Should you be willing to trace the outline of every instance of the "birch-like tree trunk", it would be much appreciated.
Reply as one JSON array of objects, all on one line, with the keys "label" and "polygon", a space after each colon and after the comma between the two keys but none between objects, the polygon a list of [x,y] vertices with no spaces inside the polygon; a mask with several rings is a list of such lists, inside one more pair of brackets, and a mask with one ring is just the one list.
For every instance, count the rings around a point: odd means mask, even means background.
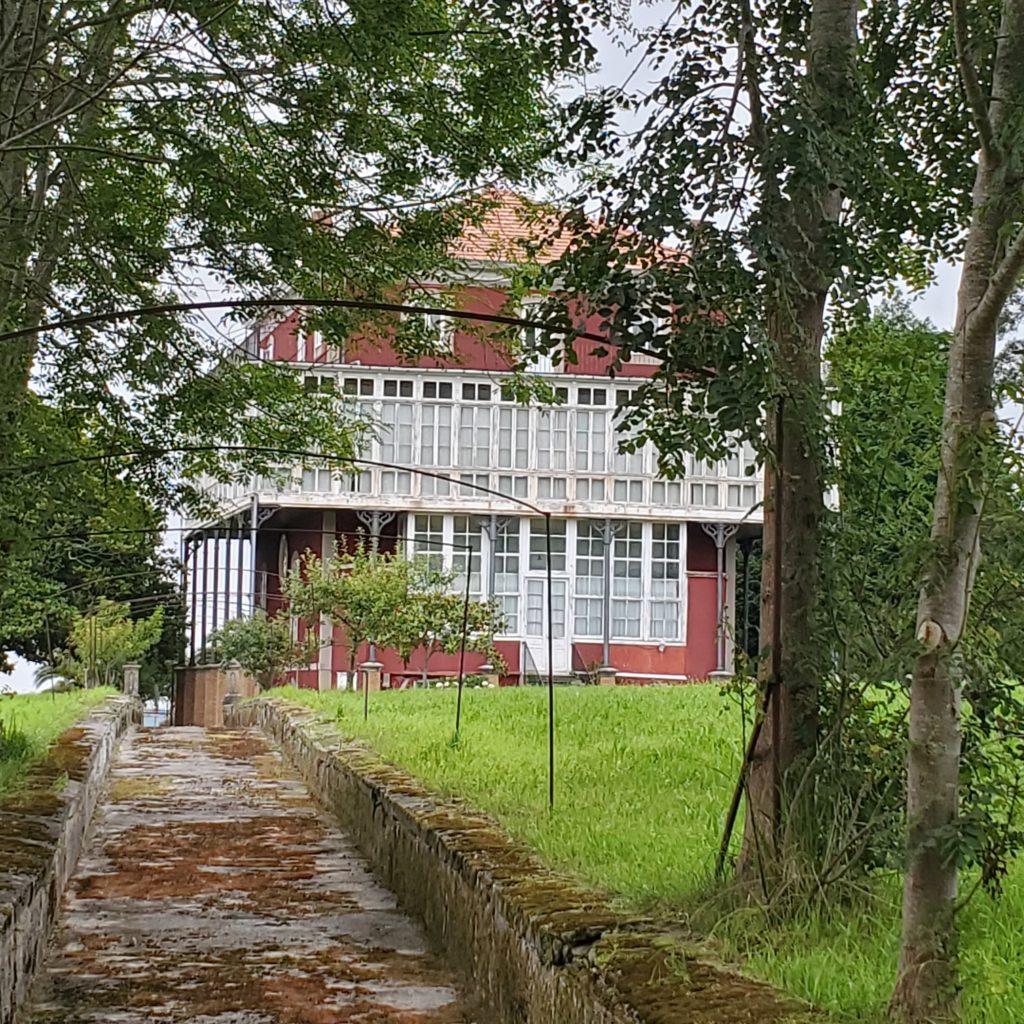
[{"label": "birch-like tree trunk", "polygon": [[979,139],[971,219],[965,247],[947,378],[941,459],[934,506],[930,551],[918,604],[918,639],[922,647],[914,667],[911,694],[907,803],[908,823],[908,863],[905,880],[901,953],[892,1009],[897,1018],[914,1023],[954,1020],[957,1008],[956,939],[958,780],[961,754],[960,689],[954,654],[964,632],[980,551],[980,527],[985,488],[985,448],[995,427],[993,384],[997,325],[1003,306],[1024,265],[1022,217],[1024,90],[1024,0],[1003,0],[989,89],[979,81],[977,67],[969,39],[967,16],[960,2],[952,1],[961,77]]}]

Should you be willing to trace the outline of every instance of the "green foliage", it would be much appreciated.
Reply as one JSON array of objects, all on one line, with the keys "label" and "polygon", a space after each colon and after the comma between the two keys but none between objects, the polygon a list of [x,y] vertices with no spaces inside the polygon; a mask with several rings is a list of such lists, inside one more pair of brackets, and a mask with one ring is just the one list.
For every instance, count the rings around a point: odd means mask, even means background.
[{"label": "green foliage", "polygon": [[159,642],[163,631],[164,611],[159,606],[149,616],[132,619],[128,604],[102,598],[89,613],[75,615],[68,630],[67,649],[56,653],[52,662],[36,674],[38,683],[62,680],[67,684],[89,687],[101,686],[120,687],[124,665],[129,662],[138,661]]},{"label": "green foliage", "polygon": [[[78,5],[25,0],[6,25],[8,87],[0,98],[0,173],[6,198],[0,217],[0,330],[32,326],[59,315],[147,306],[189,297],[212,282],[233,296],[338,296],[393,299],[395,284],[422,279],[446,263],[446,244],[473,215],[463,201],[489,182],[534,180],[560,138],[556,77],[580,71],[593,57],[577,18],[538,0],[465,2],[367,0],[340,6],[330,0],[243,1],[219,9],[202,3],[152,9],[110,0],[95,0],[84,19]],[[239,362],[240,347],[218,335],[225,324],[154,315],[23,338],[0,346],[0,465],[4,470],[12,436],[25,429],[22,413],[33,363],[36,383],[54,404],[88,410],[102,422],[105,448],[132,452],[136,470],[152,489],[189,501],[178,475],[212,467],[220,474],[249,472],[260,454],[252,450],[244,468],[230,451],[218,457],[210,446],[261,446],[263,466],[275,463],[269,448],[315,447],[338,459],[351,452],[351,439],[335,402],[301,393],[277,367]],[[305,325],[341,347],[366,315],[349,312],[304,314]],[[55,91],[35,87],[40,78],[60,85]]]},{"label": "green foliage", "polygon": [[407,559],[401,551],[380,553],[360,545],[351,553],[336,552],[329,564],[307,551],[298,570],[288,573],[282,588],[292,611],[317,629],[320,615],[327,615],[344,629],[352,667],[359,647],[370,640],[380,647],[395,649],[407,666],[415,651],[423,650],[423,671],[425,679],[431,655],[439,651],[451,654],[461,649],[465,614],[467,649],[486,653],[497,666],[502,662],[493,647],[494,637],[504,626],[496,603],[471,600],[464,609],[464,594],[456,588],[457,572],[435,568],[429,559]]},{"label": "green foliage", "polygon": [[310,662],[310,652],[307,646],[298,644],[292,636],[291,624],[287,615],[268,617],[262,609],[256,609],[250,618],[229,619],[209,640],[211,651],[223,662],[236,662],[245,670],[252,674],[261,688],[265,689],[277,683],[286,670]]},{"label": "green foliage", "polygon": [[[160,603],[165,608],[165,636],[152,655],[162,663],[179,660],[184,615],[174,579],[172,560],[160,550],[163,518],[143,495],[128,464],[97,461],[100,446],[88,430],[90,419],[72,410],[58,411],[33,398],[26,407],[26,429],[6,459],[20,470],[41,459],[57,463],[44,474],[28,474],[0,486],[0,651],[12,650],[30,660],[43,661],[65,645],[72,615],[86,611],[100,595],[131,603],[134,612],[141,613]],[[147,658],[146,673],[155,678],[156,668]]]},{"label": "green foliage", "polygon": [[[822,743],[814,767],[814,786],[829,794],[830,815],[813,830],[825,852],[812,873],[814,888],[823,892],[833,879],[854,880],[875,868],[898,869],[903,859],[907,694],[905,682],[917,649],[914,639],[920,568],[927,553],[941,437],[948,336],[913,318],[904,306],[891,305],[835,337],[829,347],[828,397],[838,405],[830,423],[839,505],[827,524],[828,590],[825,596],[835,671],[821,685]],[[1014,478],[1013,440],[1004,432],[992,441],[993,471],[983,521],[983,558],[977,579],[975,595],[984,595],[956,656],[963,687],[964,743],[960,823],[942,838],[952,858],[980,870],[983,882],[995,891],[1023,837],[1016,823],[1021,777],[1024,694],[1013,680],[1024,668],[1019,638],[1024,627],[1024,607],[1019,599],[1024,548],[1019,529],[1022,512],[1021,488]]]}]

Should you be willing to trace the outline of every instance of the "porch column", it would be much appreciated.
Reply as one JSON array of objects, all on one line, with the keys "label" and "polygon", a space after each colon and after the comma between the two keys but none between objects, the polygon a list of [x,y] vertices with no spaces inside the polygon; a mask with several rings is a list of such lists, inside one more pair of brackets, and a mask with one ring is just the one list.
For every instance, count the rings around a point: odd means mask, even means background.
[{"label": "porch column", "polygon": [[614,539],[620,528],[610,519],[606,519],[600,531],[603,547],[604,564],[602,606],[602,636],[603,640],[602,663],[598,671],[598,682],[602,685],[614,685],[616,672],[611,664],[610,653],[611,623],[612,559]]},{"label": "porch column", "polygon": [[701,523],[702,528],[714,541],[716,549],[716,664],[714,675],[731,675],[726,665],[725,600],[725,568],[724,564],[726,544],[731,537],[736,534],[738,527],[734,525]]},{"label": "porch column", "polygon": [[[320,641],[318,668],[318,689],[322,691],[334,688],[333,665],[333,620],[328,614],[321,614],[319,623]],[[322,515],[321,548],[322,561],[325,568],[329,567],[334,560],[337,527],[335,510],[323,510]]]},{"label": "porch column", "polygon": [[[374,555],[378,552],[381,529],[395,519],[396,513],[387,511],[373,510],[369,511],[357,511],[357,518],[368,527],[370,538],[370,550]],[[376,646],[372,639],[369,643],[368,664],[378,665]],[[378,676],[378,689],[379,687],[379,674]]]},{"label": "porch column", "polygon": [[494,597],[495,586],[496,564],[495,556],[498,537],[507,530],[511,517],[499,517],[495,514],[491,514],[488,519],[483,522],[482,527],[483,533],[487,536],[489,544],[488,551],[488,569],[486,579],[486,591],[483,597],[490,599]]}]

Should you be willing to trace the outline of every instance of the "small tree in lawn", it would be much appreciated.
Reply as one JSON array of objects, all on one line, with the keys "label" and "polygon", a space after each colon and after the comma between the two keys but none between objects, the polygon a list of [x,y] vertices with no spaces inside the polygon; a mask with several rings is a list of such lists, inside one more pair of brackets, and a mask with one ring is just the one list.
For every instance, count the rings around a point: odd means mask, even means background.
[{"label": "small tree in lawn", "polygon": [[312,629],[318,624],[321,615],[329,616],[333,624],[343,626],[348,649],[350,679],[354,677],[356,660],[360,646],[371,641],[387,646],[394,646],[389,640],[394,631],[394,622],[409,593],[412,565],[398,552],[379,553],[359,545],[353,553],[337,554],[332,561],[326,562],[310,551],[305,554],[298,570],[287,573],[283,590],[294,613],[304,618]]},{"label": "small tree in lawn", "polygon": [[94,611],[74,616],[68,635],[68,650],[56,653],[52,665],[43,666],[36,674],[36,685],[47,682],[86,686],[119,685],[125,663],[139,659],[159,641],[163,626],[163,609],[158,607],[148,618],[131,619],[129,604],[101,598]]},{"label": "small tree in lawn", "polygon": [[308,648],[293,639],[289,621],[283,616],[269,618],[262,609],[257,609],[251,618],[231,619],[211,637],[211,643],[224,661],[236,661],[241,667],[252,675],[261,689],[269,689],[289,669],[305,663],[309,656]]},{"label": "small tree in lawn", "polygon": [[436,569],[426,559],[408,563],[411,569],[407,595],[391,622],[387,635],[387,645],[396,649],[407,666],[414,651],[423,649],[421,676],[423,684],[427,684],[430,660],[438,652],[453,654],[460,650],[465,632],[466,649],[486,654],[494,662],[501,662],[493,646],[494,636],[503,628],[504,622],[500,609],[495,602],[470,600],[467,606],[464,592],[455,588],[458,571]]}]

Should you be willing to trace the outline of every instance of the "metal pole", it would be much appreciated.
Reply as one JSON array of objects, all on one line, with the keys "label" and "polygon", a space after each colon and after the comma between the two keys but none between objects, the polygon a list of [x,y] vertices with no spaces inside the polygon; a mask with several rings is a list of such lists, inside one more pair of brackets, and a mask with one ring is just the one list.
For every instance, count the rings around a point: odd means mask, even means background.
[{"label": "metal pole", "polygon": [[250,591],[251,597],[250,616],[255,614],[258,588],[257,583],[257,529],[259,506],[257,494],[253,494],[251,503],[249,540],[250,544],[249,558],[250,568]]},{"label": "metal pole", "polygon": [[201,642],[198,649],[199,655],[205,658],[205,651],[207,636],[207,603],[209,560],[208,536],[204,530],[202,537],[203,553],[203,561],[201,599]]},{"label": "metal pole", "polygon": [[547,668],[548,684],[548,736],[549,758],[549,807],[553,808],[555,787],[555,755],[553,665],[553,588],[551,534],[551,512],[545,512],[546,568],[548,625],[547,638],[548,664]]},{"label": "metal pole", "polygon": [[225,623],[229,621],[231,616],[231,589],[232,567],[232,544],[231,529],[230,524],[225,532],[225,556],[224,579],[224,619]]},{"label": "metal pole", "polygon": [[[379,539],[381,524],[379,510],[375,510],[371,513],[370,532],[370,545],[371,555],[376,556],[379,549]],[[377,662],[377,653],[375,641],[371,639],[369,642],[368,653],[368,660],[371,662]],[[366,710],[364,707],[364,719]]]},{"label": "metal pole", "polygon": [[218,629],[219,619],[219,611],[217,590],[219,581],[219,571],[220,536],[219,530],[214,530],[213,560],[212,585],[213,589],[211,602],[212,612],[212,625],[211,632],[216,633]]},{"label": "metal pole", "polygon": [[468,621],[470,598],[471,564],[472,560],[472,546],[470,545],[466,555],[466,581],[463,606],[458,683],[457,708],[455,734],[457,738],[460,730],[462,699],[464,678],[464,667],[467,639]]},{"label": "metal pole", "polygon": [[236,603],[236,618],[241,619],[243,615],[244,566],[244,535],[242,531],[243,521],[240,516],[237,522],[237,579],[236,584],[237,588]]},{"label": "metal pole", "polygon": [[193,667],[196,663],[197,637],[197,603],[198,569],[197,565],[199,548],[198,542],[193,538],[189,538],[186,542],[186,552],[192,551],[189,561],[189,569],[191,577],[190,628],[189,632],[190,642],[190,655],[189,662]]}]

